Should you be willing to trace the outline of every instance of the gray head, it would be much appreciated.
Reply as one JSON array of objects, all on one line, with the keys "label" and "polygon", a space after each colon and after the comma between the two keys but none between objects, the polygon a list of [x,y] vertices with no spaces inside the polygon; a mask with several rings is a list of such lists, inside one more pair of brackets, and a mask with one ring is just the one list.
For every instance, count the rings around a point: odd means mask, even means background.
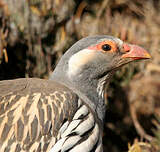
[{"label": "gray head", "polygon": [[150,55],[142,48],[138,46],[125,43],[121,40],[117,38],[110,36],[103,35],[99,36],[87,37],[82,39],[77,42],[63,55],[51,76],[50,79],[57,81],[70,88],[82,98],[92,109],[97,112],[99,119],[103,120],[105,111],[104,96],[104,84],[108,83],[113,74],[117,69],[123,65],[135,60],[142,59],[150,58]]}]

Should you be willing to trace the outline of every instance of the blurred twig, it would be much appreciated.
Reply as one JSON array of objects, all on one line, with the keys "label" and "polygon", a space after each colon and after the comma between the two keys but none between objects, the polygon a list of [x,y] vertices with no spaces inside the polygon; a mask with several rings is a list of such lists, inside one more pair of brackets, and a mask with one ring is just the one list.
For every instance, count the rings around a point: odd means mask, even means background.
[{"label": "blurred twig", "polygon": [[8,29],[6,27],[6,23],[5,16],[2,20],[2,25],[0,29],[0,63],[4,55],[5,62],[8,63],[8,57],[6,48],[7,46],[7,39],[6,41],[8,34]]},{"label": "blurred twig", "polygon": [[148,141],[152,141],[153,139],[153,137],[147,134],[143,128],[140,124],[137,118],[136,111],[135,107],[130,103],[129,108],[130,106],[130,111],[133,122],[136,129],[138,133],[141,137],[142,138],[144,138],[148,140]]}]

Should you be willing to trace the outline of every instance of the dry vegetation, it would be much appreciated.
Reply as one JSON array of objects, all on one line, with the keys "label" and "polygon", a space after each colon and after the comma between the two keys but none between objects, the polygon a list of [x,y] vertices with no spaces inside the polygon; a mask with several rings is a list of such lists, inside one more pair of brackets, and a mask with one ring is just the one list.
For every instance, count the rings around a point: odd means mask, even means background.
[{"label": "dry vegetation", "polygon": [[11,79],[21,77],[36,77],[47,78],[64,52],[76,41],[81,38],[89,35],[102,34],[117,36],[123,40],[143,46],[151,52],[152,60],[138,64],[133,64],[125,67],[119,72],[115,76],[108,91],[108,102],[104,135],[104,151],[118,152],[122,151],[137,152],[156,152],[160,151],[160,63],[160,0],[83,0],[4,0],[0,0],[0,80],[7,79]]}]

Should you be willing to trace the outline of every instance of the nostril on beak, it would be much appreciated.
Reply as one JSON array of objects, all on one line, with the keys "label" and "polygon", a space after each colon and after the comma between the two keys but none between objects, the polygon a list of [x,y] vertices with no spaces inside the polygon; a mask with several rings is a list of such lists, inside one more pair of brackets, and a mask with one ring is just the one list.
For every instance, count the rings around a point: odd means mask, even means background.
[{"label": "nostril on beak", "polygon": [[123,48],[125,52],[129,52],[130,50],[130,46],[128,44],[124,43],[123,46]]}]

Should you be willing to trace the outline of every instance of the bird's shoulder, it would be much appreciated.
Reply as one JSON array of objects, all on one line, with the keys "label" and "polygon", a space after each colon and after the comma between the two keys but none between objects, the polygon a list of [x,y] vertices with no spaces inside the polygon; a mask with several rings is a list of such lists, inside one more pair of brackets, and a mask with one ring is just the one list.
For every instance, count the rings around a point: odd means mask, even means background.
[{"label": "bird's shoulder", "polygon": [[[77,109],[78,105],[78,96],[66,87],[56,82],[48,80],[37,79],[33,78],[34,79],[20,79],[0,81],[0,151],[5,151],[6,148],[10,149],[11,148],[15,148],[18,146],[21,150],[23,144],[23,149],[28,150],[33,149],[37,149],[39,145],[46,144],[46,146],[42,146],[39,148],[43,151],[47,151],[50,146],[54,145],[55,140],[61,125],[64,121],[66,119],[70,120]],[[44,147],[48,149],[43,150]],[[52,140],[51,144],[48,143]]]},{"label": "bird's shoulder", "polygon": [[[15,109],[15,105],[19,106],[22,104],[24,109],[25,109],[29,103],[29,105],[34,105],[38,107],[41,107],[44,103],[45,105],[50,104],[63,104],[66,102],[71,102],[77,100],[77,95],[71,90],[63,85],[59,83],[54,81],[41,79],[35,78],[21,78],[23,79],[8,80],[0,81],[0,107],[1,111],[0,114],[7,111],[8,110],[6,109],[11,110],[13,106]],[[73,102],[73,105],[77,103]]]},{"label": "bird's shoulder", "polygon": [[36,78],[19,78],[21,79],[7,80],[0,81],[0,96],[4,96],[11,93],[25,93],[40,92],[49,93],[57,91],[61,91],[72,92],[70,89],[59,83],[51,80],[48,80]]},{"label": "bird's shoulder", "polygon": [[76,150],[82,148],[81,150],[84,151],[86,146],[87,146],[89,151],[92,150],[99,149],[101,152],[102,146],[101,133],[101,129],[98,122],[96,117],[89,106],[77,95],[73,91],[57,82],[49,80],[36,79],[35,78],[31,79],[20,79],[4,81],[0,81],[0,151],[11,150],[15,151],[18,146],[18,152],[23,150],[28,151],[36,150],[43,151],[48,151],[52,148],[51,152],[55,152],[61,150],[63,151],[71,149]]}]

